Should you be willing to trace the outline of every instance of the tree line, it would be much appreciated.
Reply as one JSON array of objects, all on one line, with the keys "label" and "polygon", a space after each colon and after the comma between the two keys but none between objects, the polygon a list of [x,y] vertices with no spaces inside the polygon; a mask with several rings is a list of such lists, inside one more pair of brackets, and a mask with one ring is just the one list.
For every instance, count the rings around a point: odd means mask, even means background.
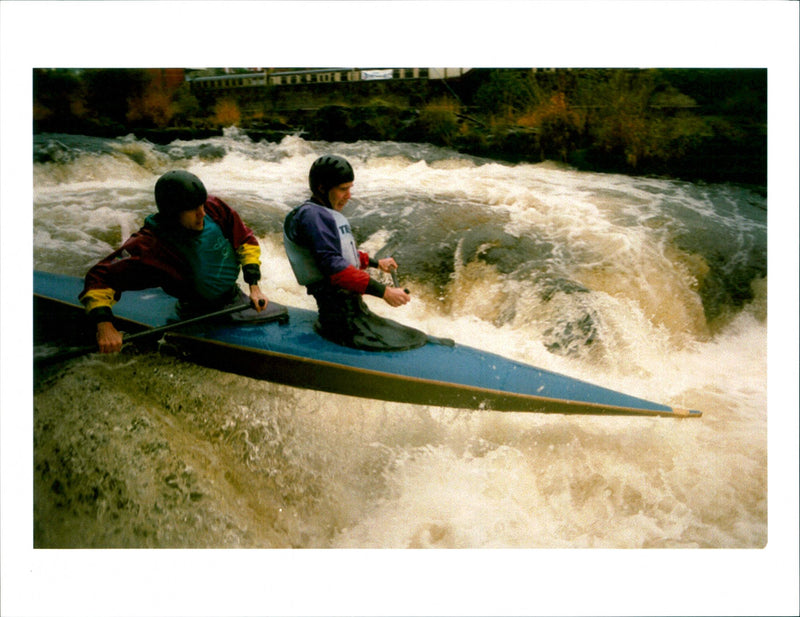
[{"label": "tree line", "polygon": [[212,94],[193,94],[188,82],[169,88],[157,71],[137,69],[45,70],[34,70],[34,131],[116,136],[130,133],[164,140],[177,131],[212,132],[232,124],[265,139],[300,130],[311,139],[345,140],[376,139],[430,142],[470,153],[513,161],[557,160],[587,169],[667,175],[714,181],[735,181],[761,185],[766,184],[767,70],[751,69],[474,69],[458,80],[409,84],[385,82],[279,89],[267,87],[259,95]]}]

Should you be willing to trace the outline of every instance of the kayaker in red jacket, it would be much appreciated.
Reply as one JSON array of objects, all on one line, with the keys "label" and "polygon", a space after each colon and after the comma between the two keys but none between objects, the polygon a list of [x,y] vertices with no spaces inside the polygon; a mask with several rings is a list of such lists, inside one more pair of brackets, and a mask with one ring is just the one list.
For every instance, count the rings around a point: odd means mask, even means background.
[{"label": "kayaker in red jacket", "polygon": [[339,156],[325,155],[314,161],[309,173],[310,198],[288,214],[284,222],[284,245],[296,279],[315,298],[318,308],[317,331],[323,336],[341,345],[369,350],[393,350],[419,347],[428,341],[427,334],[373,314],[362,300],[363,293],[379,297],[394,308],[410,302],[410,295],[401,288],[384,284],[370,277],[365,268],[374,267],[388,273],[398,267],[392,257],[376,260],[357,248],[349,222],[341,212],[350,198],[354,177],[353,169],[347,160]]},{"label": "kayaker in red jacket", "polygon": [[122,246],[91,268],[85,278],[84,288],[79,297],[88,315],[96,325],[96,334],[99,350],[104,353],[118,352],[122,345],[122,336],[113,323],[112,307],[125,291],[159,287],[178,299],[178,315],[185,318],[213,311],[248,298],[236,283],[241,268],[245,283],[249,285],[249,298],[255,308],[244,311],[240,318],[262,311],[269,301],[260,289],[260,246],[252,231],[244,224],[239,215],[219,198],[208,195],[205,187],[198,177],[184,170],[173,170],[161,176],[155,185],[155,198],[158,212],[147,217],[142,228],[125,241]]}]

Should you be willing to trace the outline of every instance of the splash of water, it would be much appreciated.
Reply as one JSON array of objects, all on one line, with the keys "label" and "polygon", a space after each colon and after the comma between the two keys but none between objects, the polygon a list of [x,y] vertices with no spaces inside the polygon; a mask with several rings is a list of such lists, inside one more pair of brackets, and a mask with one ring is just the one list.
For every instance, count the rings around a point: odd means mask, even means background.
[{"label": "splash of water", "polygon": [[415,301],[396,311],[369,297],[373,310],[441,336],[666,404],[704,410],[702,423],[674,423],[661,420],[492,414],[377,402],[294,389],[203,369],[155,353],[79,360],[37,383],[35,395],[35,535],[37,546],[458,547],[761,547],[766,543],[766,201],[745,189],[577,172],[558,165],[503,165],[424,145],[382,143],[328,144],[291,137],[278,144],[253,141],[233,130],[221,137],[159,146],[131,138],[110,141],[47,135],[39,139],[34,170],[34,260],[36,268],[78,276],[127,236],[153,208],[152,187],[157,176],[173,166],[189,169],[242,214],[261,240],[265,292],[279,302],[313,309],[313,301],[295,282],[282,250],[281,226],[284,215],[307,195],[307,169],[318,154],[334,150],[348,157],[357,169],[354,196],[346,211],[363,245],[378,256],[394,254]]}]

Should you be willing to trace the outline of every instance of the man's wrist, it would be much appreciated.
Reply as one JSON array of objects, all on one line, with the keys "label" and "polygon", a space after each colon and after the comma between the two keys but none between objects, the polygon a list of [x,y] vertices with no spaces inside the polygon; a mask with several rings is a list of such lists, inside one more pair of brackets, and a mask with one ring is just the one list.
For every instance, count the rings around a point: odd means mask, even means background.
[{"label": "man's wrist", "polygon": [[91,310],[88,314],[89,319],[94,323],[97,324],[105,322],[112,323],[113,319],[113,314],[110,307],[102,306]]},{"label": "man's wrist", "polygon": [[383,298],[386,290],[387,286],[371,278],[370,279],[366,287],[365,293],[379,298]]},{"label": "man's wrist", "polygon": [[114,326],[113,322],[109,321],[101,321],[96,323],[96,330],[98,333],[103,332],[112,331],[116,330],[115,326]]},{"label": "man's wrist", "polygon": [[260,268],[258,264],[247,264],[242,267],[242,271],[243,277],[246,283],[250,285],[258,284],[261,277]]}]

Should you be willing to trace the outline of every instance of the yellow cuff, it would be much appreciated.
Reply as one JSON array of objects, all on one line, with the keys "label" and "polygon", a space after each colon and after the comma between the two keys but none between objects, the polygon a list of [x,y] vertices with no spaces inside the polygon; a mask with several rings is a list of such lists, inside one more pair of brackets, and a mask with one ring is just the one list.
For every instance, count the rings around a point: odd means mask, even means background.
[{"label": "yellow cuff", "polygon": [[260,256],[261,250],[259,244],[246,244],[241,245],[237,250],[237,253],[240,264],[243,266],[251,264],[260,265]]},{"label": "yellow cuff", "polygon": [[101,307],[112,307],[116,302],[114,298],[115,290],[108,288],[103,289],[93,289],[88,291],[80,297],[80,301],[84,304],[85,309],[87,313],[94,309]]}]

